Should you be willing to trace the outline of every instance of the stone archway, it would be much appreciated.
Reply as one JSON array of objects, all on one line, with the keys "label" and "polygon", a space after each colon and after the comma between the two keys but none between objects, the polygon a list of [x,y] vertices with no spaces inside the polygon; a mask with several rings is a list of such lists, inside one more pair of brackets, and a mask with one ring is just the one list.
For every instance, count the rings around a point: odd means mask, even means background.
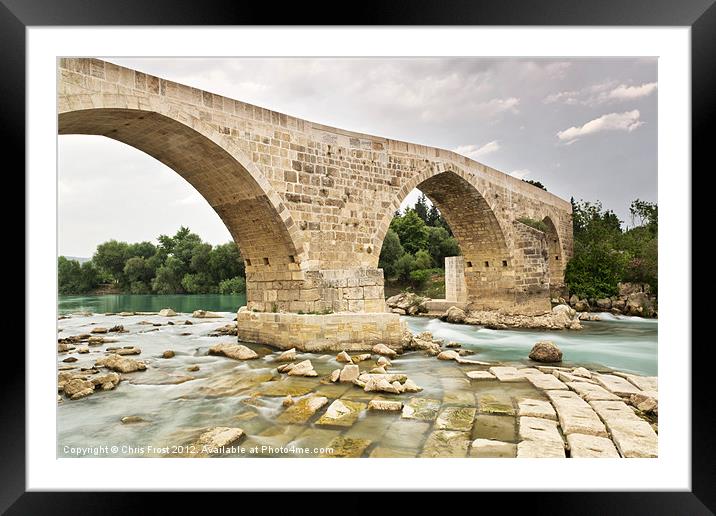
[{"label": "stone archway", "polygon": [[262,272],[281,273],[299,270],[303,254],[302,241],[288,212],[267,181],[252,162],[246,159],[235,145],[196,119],[186,118],[181,121],[157,111],[108,107],[60,111],[58,119],[59,134],[77,134],[100,135],[119,141],[143,151],[169,167],[191,184],[207,201],[223,221],[238,246],[247,266],[247,297],[250,303],[264,303],[264,285],[260,282]]}]

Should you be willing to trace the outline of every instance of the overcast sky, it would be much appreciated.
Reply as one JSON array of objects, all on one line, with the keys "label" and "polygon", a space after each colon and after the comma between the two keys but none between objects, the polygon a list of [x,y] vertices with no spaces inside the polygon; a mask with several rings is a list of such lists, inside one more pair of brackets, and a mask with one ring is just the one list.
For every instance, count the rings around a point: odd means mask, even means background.
[{"label": "overcast sky", "polygon": [[[516,177],[542,181],[548,190],[566,199],[600,200],[630,225],[628,206],[633,199],[657,201],[657,60],[651,58],[558,60],[461,58],[399,59],[299,59],[295,58],[189,59],[108,59],[114,63],[319,123],[380,136],[451,149]],[[170,169],[140,151],[101,136],[59,136],[59,250],[61,255],[90,257],[98,244],[112,238],[127,241],[153,240],[160,234],[172,234],[183,224],[214,245],[231,239],[221,220],[191,186]],[[415,193],[407,200],[414,203]]]}]

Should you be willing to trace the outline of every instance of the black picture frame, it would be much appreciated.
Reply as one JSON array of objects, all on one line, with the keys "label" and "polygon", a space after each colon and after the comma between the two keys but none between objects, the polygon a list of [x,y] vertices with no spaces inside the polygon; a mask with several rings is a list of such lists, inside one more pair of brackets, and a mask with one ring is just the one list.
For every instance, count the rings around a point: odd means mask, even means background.
[{"label": "black picture frame", "polygon": [[[444,0],[440,2],[420,0],[379,3],[371,1],[348,5],[353,10],[338,9],[335,3],[323,7],[320,2],[285,4],[178,0],[0,0],[0,61],[3,73],[0,83],[2,144],[5,162],[24,169],[26,28],[32,26],[137,25],[279,25],[299,23],[309,25],[418,25],[687,26],[691,27],[692,59],[692,169],[704,172],[713,146],[708,135],[711,114],[716,112],[716,0],[608,0],[474,1]],[[487,509],[494,502],[515,509],[521,504],[553,514],[712,514],[716,507],[716,459],[712,434],[714,419],[714,403],[707,385],[696,389],[698,379],[708,380],[713,363],[713,345],[707,340],[692,345],[692,490],[688,492],[480,493],[480,507]],[[12,368],[5,369],[1,377],[0,401],[0,426],[3,438],[0,448],[0,512],[11,514],[69,514],[146,513],[149,507],[147,498],[155,498],[159,493],[128,496],[124,493],[77,493],[25,492],[25,356],[17,354]],[[203,497],[176,493],[162,500],[162,512],[170,512],[175,503],[180,513],[206,507]],[[266,495],[242,495],[242,508],[265,500]],[[212,493],[212,504],[228,498],[225,494]],[[690,343],[668,343],[682,352]],[[342,13],[334,20],[326,19],[328,13]],[[299,499],[311,494],[291,494]],[[25,342],[26,348],[38,343]],[[314,498],[311,504],[321,504]]]}]

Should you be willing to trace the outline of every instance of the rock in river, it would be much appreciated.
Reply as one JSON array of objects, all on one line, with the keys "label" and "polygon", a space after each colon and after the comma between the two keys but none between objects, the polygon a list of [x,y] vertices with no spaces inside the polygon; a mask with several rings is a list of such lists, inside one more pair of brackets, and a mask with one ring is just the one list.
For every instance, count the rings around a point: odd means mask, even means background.
[{"label": "rock in river", "polygon": [[310,360],[306,360],[294,365],[288,372],[288,376],[298,376],[313,377],[318,376],[317,372],[314,369],[312,364]]},{"label": "rock in river", "polygon": [[458,358],[460,356],[456,351],[452,350],[447,350],[440,352],[436,357],[440,360],[454,360]]},{"label": "rock in river", "polygon": [[168,317],[172,317],[177,315],[177,314],[173,309],[169,308],[162,308],[158,313],[159,316]]},{"label": "rock in river", "polygon": [[391,357],[397,356],[397,352],[386,345],[381,343],[382,344],[376,344],[372,349],[373,353],[380,355]]},{"label": "rock in river", "polygon": [[173,358],[175,356],[175,352],[172,350],[167,350],[163,352],[162,357],[162,358],[167,359]]},{"label": "rock in river", "polygon": [[209,354],[214,355],[221,355],[238,360],[245,360],[258,358],[258,354],[249,348],[243,345],[230,343],[219,343],[209,348]]},{"label": "rock in river", "polygon": [[560,362],[562,359],[562,352],[552,341],[540,341],[534,345],[529,355],[529,358],[538,362],[549,363]]},{"label": "rock in river", "polygon": [[296,348],[292,348],[290,349],[285,351],[280,354],[276,359],[277,362],[288,362],[292,361],[296,359]]},{"label": "rock in river", "polygon": [[112,354],[98,359],[96,365],[105,367],[121,373],[129,373],[137,371],[143,371],[147,368],[145,363],[141,361],[129,358],[126,358],[116,354]]},{"label": "rock in river", "polygon": [[213,312],[202,310],[197,310],[192,313],[192,317],[197,318],[220,318],[223,317],[219,314]]},{"label": "rock in river", "polygon": [[452,323],[459,324],[464,323],[466,315],[465,311],[455,306],[451,306],[445,313],[441,318],[443,320],[447,322]]}]

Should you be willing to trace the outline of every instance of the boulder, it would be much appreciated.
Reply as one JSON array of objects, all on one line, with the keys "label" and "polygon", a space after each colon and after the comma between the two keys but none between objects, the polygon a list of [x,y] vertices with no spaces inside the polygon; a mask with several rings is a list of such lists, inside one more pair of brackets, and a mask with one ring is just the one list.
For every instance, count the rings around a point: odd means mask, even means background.
[{"label": "boulder", "polygon": [[585,299],[581,299],[583,300],[578,300],[574,305],[574,309],[579,312],[586,312],[590,311],[590,306],[587,300]]},{"label": "boulder", "polygon": [[363,354],[356,355],[352,357],[352,361],[353,363],[357,363],[368,360],[371,358],[371,354],[367,353]]},{"label": "boulder", "polygon": [[458,324],[464,323],[466,315],[465,311],[455,306],[451,306],[445,313],[441,318],[443,320],[449,323],[453,323]]},{"label": "boulder", "polygon": [[162,358],[167,359],[172,358],[175,356],[175,352],[172,350],[167,350],[163,352],[162,357]]},{"label": "boulder", "polygon": [[93,334],[106,334],[108,331],[108,329],[103,327],[96,327],[91,330],[92,335]]},{"label": "boulder", "polygon": [[107,350],[111,351],[115,354],[122,355],[120,356],[129,355],[136,355],[141,354],[141,349],[133,346],[121,348],[107,348]]},{"label": "boulder", "polygon": [[221,427],[214,427],[203,433],[198,439],[195,444],[196,447],[205,450],[209,453],[214,453],[218,451],[222,448],[238,442],[245,434],[243,430],[239,428]]},{"label": "boulder", "polygon": [[440,360],[454,360],[458,358],[460,356],[459,353],[453,350],[444,350],[446,351],[442,351],[436,356]]},{"label": "boulder", "polygon": [[71,356],[62,360],[62,362],[69,363],[73,363],[78,361],[79,360],[75,357]]},{"label": "boulder", "polygon": [[339,380],[342,382],[352,382],[358,378],[360,373],[359,366],[351,364],[344,366],[340,373]]},{"label": "boulder", "polygon": [[416,313],[420,310],[420,306],[426,298],[419,296],[414,293],[401,293],[391,297],[386,300],[386,304],[392,309],[400,309],[408,313],[412,312]]},{"label": "boulder", "polygon": [[249,348],[243,345],[230,343],[220,343],[209,348],[209,354],[214,355],[221,355],[238,360],[245,360],[258,358],[258,354]]},{"label": "boulder", "polygon": [[139,371],[143,371],[147,369],[147,367],[145,363],[141,361],[129,358],[126,358],[116,354],[110,354],[110,355],[100,358],[95,365],[104,367],[122,373],[129,373]]},{"label": "boulder", "polygon": [[403,392],[406,392],[413,393],[422,391],[423,389],[416,384],[410,379],[406,379],[404,383],[402,385]]},{"label": "boulder", "polygon": [[342,351],[337,355],[336,359],[338,362],[347,363],[352,363],[352,360],[350,356],[346,351]]},{"label": "boulder", "polygon": [[529,354],[530,359],[538,362],[549,363],[560,362],[562,359],[562,352],[552,341],[540,341],[535,344]]},{"label": "boulder", "polygon": [[296,348],[292,348],[290,349],[285,351],[280,354],[276,359],[276,361],[281,362],[289,362],[295,360],[296,358],[297,353],[296,352]]},{"label": "boulder", "polygon": [[380,355],[391,357],[397,356],[397,352],[386,345],[381,343],[382,344],[376,344],[372,349],[373,353]]},{"label": "boulder", "polygon": [[387,371],[382,367],[375,367],[369,371],[369,374],[387,374]]},{"label": "boulder", "polygon": [[575,294],[573,294],[569,299],[569,306],[570,304],[573,308],[579,300],[578,296]]},{"label": "boulder", "polygon": [[312,364],[310,360],[306,360],[296,364],[288,371],[288,376],[296,376],[313,377],[318,376],[317,372],[314,369]]},{"label": "boulder", "polygon": [[565,313],[569,318],[573,318],[576,314],[575,310],[569,306],[565,304],[558,304],[552,308],[552,313],[555,314]]},{"label": "boulder", "polygon": [[331,373],[329,380],[334,383],[338,381],[340,377],[341,371],[341,369],[336,369],[331,372]]},{"label": "boulder", "polygon": [[629,315],[647,317],[652,317],[654,314],[654,304],[652,299],[644,292],[631,293],[627,298],[625,308],[625,312]]},{"label": "boulder", "polygon": [[168,317],[172,317],[177,315],[177,313],[171,308],[162,308],[158,313],[159,316]]},{"label": "boulder", "polygon": [[369,402],[368,407],[369,410],[387,411],[401,411],[403,406],[402,402],[397,400],[388,400],[374,399]]},{"label": "boulder", "polygon": [[612,307],[612,302],[610,298],[602,298],[596,300],[596,307],[601,311],[609,311]]},{"label": "boulder", "polygon": [[64,383],[63,389],[66,395],[73,400],[82,398],[94,393],[94,384],[89,380],[81,378],[73,378]]},{"label": "boulder", "polygon": [[196,365],[192,365],[188,367],[187,366],[187,371],[191,372],[195,372],[200,370],[200,366]]},{"label": "boulder", "polygon": [[382,378],[371,377],[365,382],[364,391],[367,392],[384,392],[396,394],[400,394],[400,390],[397,388],[386,379]]},{"label": "boulder", "polygon": [[141,423],[146,422],[146,420],[140,416],[134,415],[130,415],[132,416],[125,416],[120,419],[122,420],[120,420],[122,424],[130,424]]},{"label": "boulder", "polygon": [[391,361],[387,358],[383,356],[380,356],[377,360],[376,362],[377,366],[381,367],[386,368],[390,367],[392,365]]},{"label": "boulder", "polygon": [[122,325],[115,325],[108,330],[109,332],[118,333],[127,333],[128,331],[124,329],[124,326]]}]

